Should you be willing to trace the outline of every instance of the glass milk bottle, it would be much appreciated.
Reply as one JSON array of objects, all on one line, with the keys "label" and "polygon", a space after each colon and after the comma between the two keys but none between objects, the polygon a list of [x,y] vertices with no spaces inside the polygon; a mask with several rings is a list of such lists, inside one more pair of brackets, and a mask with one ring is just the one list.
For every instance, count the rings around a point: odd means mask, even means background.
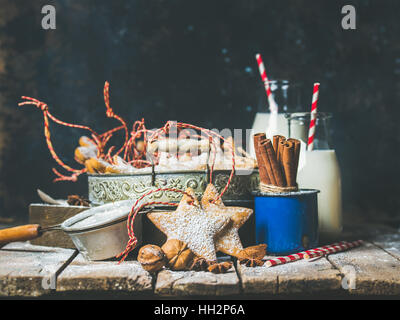
[{"label": "glass milk bottle", "polygon": [[[271,80],[269,83],[272,95],[272,96],[278,107],[278,114],[274,116],[277,118],[271,118],[271,114],[269,111],[269,106],[264,87],[258,103],[258,112],[256,113],[252,128],[252,134],[263,132],[265,132],[268,138],[272,138],[273,135],[279,135],[288,136],[288,123],[285,117],[285,113],[299,111],[301,104],[301,95],[300,84],[292,83],[287,80]],[[250,154],[255,157],[254,145],[253,144],[252,139],[250,139]]]},{"label": "glass milk bottle", "polygon": [[327,236],[339,234],[342,229],[342,208],[341,185],[341,175],[335,151],[330,144],[329,122],[333,115],[329,113],[317,113],[316,126],[314,141],[314,147],[312,151],[305,151],[305,146],[308,139],[308,132],[310,121],[310,113],[295,113],[287,116],[288,118],[289,133],[290,137],[302,140],[305,154],[304,160],[302,166],[300,163],[297,179],[299,188],[309,188],[321,190],[318,196],[319,231],[322,236]]}]

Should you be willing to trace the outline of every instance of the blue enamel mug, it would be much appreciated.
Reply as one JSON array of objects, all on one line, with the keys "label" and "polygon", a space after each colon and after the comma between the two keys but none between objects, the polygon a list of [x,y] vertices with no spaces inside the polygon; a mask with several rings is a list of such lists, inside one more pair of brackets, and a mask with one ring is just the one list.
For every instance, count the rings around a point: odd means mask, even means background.
[{"label": "blue enamel mug", "polygon": [[256,238],[257,244],[266,243],[268,254],[277,255],[285,255],[317,247],[318,243],[318,214],[317,195],[320,190],[308,189],[302,189],[296,192],[280,193],[270,193],[260,192],[254,193],[255,199],[255,216]]}]

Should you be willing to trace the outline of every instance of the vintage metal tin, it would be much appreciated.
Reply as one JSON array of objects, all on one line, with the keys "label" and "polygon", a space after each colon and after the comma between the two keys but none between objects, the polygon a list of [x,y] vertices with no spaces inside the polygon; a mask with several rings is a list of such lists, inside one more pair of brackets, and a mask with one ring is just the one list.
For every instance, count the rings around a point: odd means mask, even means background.
[{"label": "vintage metal tin", "polygon": [[255,197],[255,215],[256,241],[258,244],[265,243],[268,245],[267,249],[269,254],[280,255],[284,255],[301,251],[318,246],[318,211],[317,198],[318,190],[308,189],[304,189],[296,192],[280,193],[266,193],[258,192],[254,193]]},{"label": "vintage metal tin", "polygon": [[[176,171],[159,173],[122,175],[123,174],[88,174],[89,199],[93,204],[98,205],[110,202],[130,199],[135,200],[152,189],[163,188],[174,188],[184,190],[189,187],[193,189],[198,197],[201,197],[208,183],[209,176],[207,171]],[[258,190],[259,180],[258,170],[247,171],[241,170],[237,170],[228,189],[221,199],[228,205],[231,201],[244,200],[252,200],[252,191]],[[161,191],[150,195],[147,199],[154,201],[171,202],[179,202],[183,194],[167,191]],[[213,178],[213,183],[220,192],[224,188],[229,178],[231,171],[227,170],[214,171]]]}]

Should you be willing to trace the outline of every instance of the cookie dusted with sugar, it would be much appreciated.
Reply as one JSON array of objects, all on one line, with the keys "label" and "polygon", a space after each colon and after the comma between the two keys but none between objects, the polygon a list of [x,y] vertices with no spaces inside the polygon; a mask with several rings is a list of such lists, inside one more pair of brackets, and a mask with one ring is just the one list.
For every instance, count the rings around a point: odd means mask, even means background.
[{"label": "cookie dusted with sugar", "polygon": [[189,188],[185,191],[193,197],[184,194],[176,210],[171,212],[150,212],[147,216],[158,229],[165,233],[168,239],[176,239],[185,242],[188,246],[195,254],[208,260],[216,261],[215,239],[220,232],[227,226],[230,221],[229,217],[220,215],[213,212],[204,211],[200,205],[194,193],[193,189]]},{"label": "cookie dusted with sugar", "polygon": [[213,184],[209,184],[206,189],[202,198],[201,203],[203,210],[221,216],[228,217],[230,221],[229,225],[220,233],[217,235],[216,242],[216,250],[232,256],[238,257],[239,253],[243,250],[243,247],[239,235],[239,229],[249,218],[253,212],[253,210],[245,207],[228,207],[224,205],[221,199],[215,200],[218,196],[217,190]]}]

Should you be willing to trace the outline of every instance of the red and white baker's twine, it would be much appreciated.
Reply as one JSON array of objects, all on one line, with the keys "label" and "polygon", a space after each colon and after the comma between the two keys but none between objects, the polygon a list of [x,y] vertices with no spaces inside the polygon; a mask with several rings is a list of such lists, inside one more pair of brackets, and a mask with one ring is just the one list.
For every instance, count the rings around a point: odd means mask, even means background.
[{"label": "red and white baker's twine", "polygon": [[351,242],[347,242],[345,241],[326,246],[319,247],[301,252],[289,255],[275,258],[267,260],[264,265],[267,267],[270,267],[287,263],[303,259],[308,259],[329,254],[343,251],[347,250],[351,248],[357,247],[363,244],[362,240]]},{"label": "red and white baker's twine", "polygon": [[317,114],[318,99],[319,95],[319,91],[320,83],[314,83],[312,102],[309,131],[308,138],[308,150],[312,151],[314,146],[314,141],[316,124]]},{"label": "red and white baker's twine", "polygon": [[256,54],[256,58],[259,70],[260,75],[262,80],[263,81],[267,96],[271,113],[278,113],[278,107],[276,103],[273,98],[269,83],[268,77],[267,76],[266,71],[262,58],[260,54]]},{"label": "red and white baker's twine", "polygon": [[134,233],[134,222],[137,215],[142,208],[146,206],[159,205],[176,206],[180,205],[178,203],[164,202],[158,201],[154,201],[143,203],[139,206],[138,205],[141,200],[153,193],[156,193],[162,191],[168,191],[180,193],[189,197],[194,201],[193,196],[182,190],[173,188],[159,188],[157,189],[151,190],[146,193],[137,199],[130,212],[128,216],[127,222],[127,226],[129,239],[126,247],[124,251],[117,255],[116,258],[121,258],[120,263],[124,261],[128,255],[136,246],[138,241]]},{"label": "red and white baker's twine", "polygon": [[[72,124],[64,122],[58,119],[51,114],[48,110],[48,105],[36,99],[30,97],[22,96],[22,99],[28,100],[18,104],[19,106],[30,105],[34,105],[40,109],[43,113],[44,119],[44,133],[47,145],[50,152],[55,161],[62,167],[66,170],[73,173],[71,177],[67,177],[72,181],[76,181],[78,175],[86,171],[86,169],[74,169],[67,165],[59,158],[54,149],[51,140],[49,125],[49,118],[55,122],[62,125],[74,128],[82,129],[87,130],[91,132],[94,139],[98,140],[99,135],[94,131],[90,128],[86,126]],[[55,172],[59,177],[63,176],[56,171]]]},{"label": "red and white baker's twine", "polygon": [[[86,168],[80,169],[74,169],[63,162],[56,153],[52,144],[50,137],[49,119],[59,124],[64,126],[86,130],[91,133],[92,140],[97,148],[97,157],[113,163],[116,156],[123,152],[123,159],[137,168],[147,167],[152,165],[151,161],[145,160],[147,142],[155,139],[160,132],[167,133],[171,126],[170,121],[163,127],[155,131],[149,130],[145,127],[144,120],[139,121],[135,121],[129,139],[129,133],[126,123],[120,116],[116,115],[110,106],[109,95],[109,83],[106,82],[104,88],[104,99],[106,107],[106,113],[107,117],[114,118],[123,124],[102,134],[98,134],[88,126],[72,124],[62,121],[53,116],[48,110],[47,104],[36,99],[23,96],[26,101],[19,103],[19,107],[28,104],[37,106],[43,112],[44,118],[44,131],[47,145],[52,156],[59,165],[67,171],[71,172],[70,176],[63,175],[54,168],[53,171],[57,177],[54,181],[77,181],[78,176],[87,171]],[[186,128],[198,130],[205,133],[206,137],[198,136],[201,138],[211,138],[221,139],[225,145],[231,148],[232,154],[232,171],[226,185],[220,194],[217,200],[225,193],[230,184],[234,174],[235,162],[233,146],[229,142],[225,144],[225,139],[213,131],[188,124],[182,123],[177,123],[177,128],[182,131]],[[114,153],[115,147],[111,147],[106,150],[106,146],[113,134],[121,130],[125,130],[125,140],[123,146]],[[140,151],[136,144],[137,139],[143,139],[144,145]],[[213,156],[211,166],[210,176],[211,178],[214,166],[215,156]],[[212,146],[213,154],[217,148]],[[148,135],[152,137],[148,140]],[[214,139],[211,140],[215,143]]]},{"label": "red and white baker's twine", "polygon": [[[206,137],[198,135],[199,138],[209,140],[212,153],[211,159],[210,178],[210,183],[212,180],[212,176],[215,160],[215,155],[217,148],[215,145],[217,140],[223,141],[224,145],[230,149],[232,156],[232,170],[225,186],[218,196],[213,202],[219,200],[227,190],[233,178],[235,170],[235,154],[233,144],[225,139],[214,131],[189,124],[177,122],[168,121],[165,126],[154,131],[147,129],[143,120],[134,122],[129,139],[129,134],[126,123],[122,118],[115,114],[110,106],[109,97],[109,83],[106,82],[104,88],[104,98],[107,117],[117,119],[122,125],[112,129],[102,134],[99,134],[87,126],[73,124],[61,121],[55,117],[49,112],[47,104],[33,98],[22,96],[26,101],[19,103],[19,106],[28,105],[34,105],[40,109],[43,113],[44,119],[44,133],[49,151],[54,159],[62,168],[71,173],[69,176],[61,174],[53,167],[53,172],[57,177],[53,181],[77,181],[78,176],[87,171],[87,168],[79,169],[75,169],[67,165],[59,158],[54,149],[50,137],[49,118],[56,123],[64,126],[86,130],[90,132],[92,139],[89,139],[97,146],[97,157],[115,164],[116,157],[123,152],[123,159],[137,168],[147,167],[155,164],[145,159],[147,143],[153,141],[158,138],[160,134],[169,134],[170,129],[174,127],[173,122],[177,130],[181,130],[182,135],[178,138],[186,138],[184,129],[192,129],[204,133]],[[121,262],[125,259],[129,252],[135,248],[137,241],[133,231],[134,220],[139,211],[144,207],[156,204],[161,205],[177,206],[179,204],[174,203],[153,201],[144,203],[137,207],[138,203],[145,197],[153,193],[161,191],[168,191],[175,192],[192,196],[181,190],[169,188],[159,188],[150,191],[138,199],[132,209],[128,217],[127,225],[129,237],[126,249],[117,257],[122,257]],[[123,145],[114,155],[115,146],[111,146],[106,152],[106,146],[113,134],[121,130],[125,130],[125,140]],[[137,149],[136,140],[143,138],[143,145],[141,150]]]},{"label": "red and white baker's twine", "polygon": [[[109,82],[106,81],[104,87],[104,99],[107,111],[106,110],[106,115],[110,118],[114,118],[120,122],[122,123],[122,127],[124,128],[125,132],[125,141],[123,145],[116,153],[116,155],[119,155],[125,148],[128,142],[129,136],[129,132],[125,121],[119,116],[115,114],[113,110],[110,106],[109,97]],[[124,154],[124,158],[125,160],[125,156]]]},{"label": "red and white baker's twine", "polygon": [[[215,202],[221,198],[228,188],[233,178],[235,171],[235,151],[232,143],[228,141],[223,137],[215,132],[211,130],[203,128],[190,124],[178,122],[168,121],[164,127],[160,128],[153,132],[153,134],[149,137],[149,141],[151,142],[157,139],[160,135],[164,135],[168,133],[171,128],[176,126],[177,129],[192,129],[200,131],[205,134],[208,139],[214,143],[214,138],[222,140],[226,146],[230,149],[232,157],[232,169],[230,175],[226,184],[224,188],[218,196],[218,197],[212,201]],[[211,169],[213,171],[213,163]],[[215,152],[216,148],[212,151]],[[214,158],[213,162],[216,159]]]}]

